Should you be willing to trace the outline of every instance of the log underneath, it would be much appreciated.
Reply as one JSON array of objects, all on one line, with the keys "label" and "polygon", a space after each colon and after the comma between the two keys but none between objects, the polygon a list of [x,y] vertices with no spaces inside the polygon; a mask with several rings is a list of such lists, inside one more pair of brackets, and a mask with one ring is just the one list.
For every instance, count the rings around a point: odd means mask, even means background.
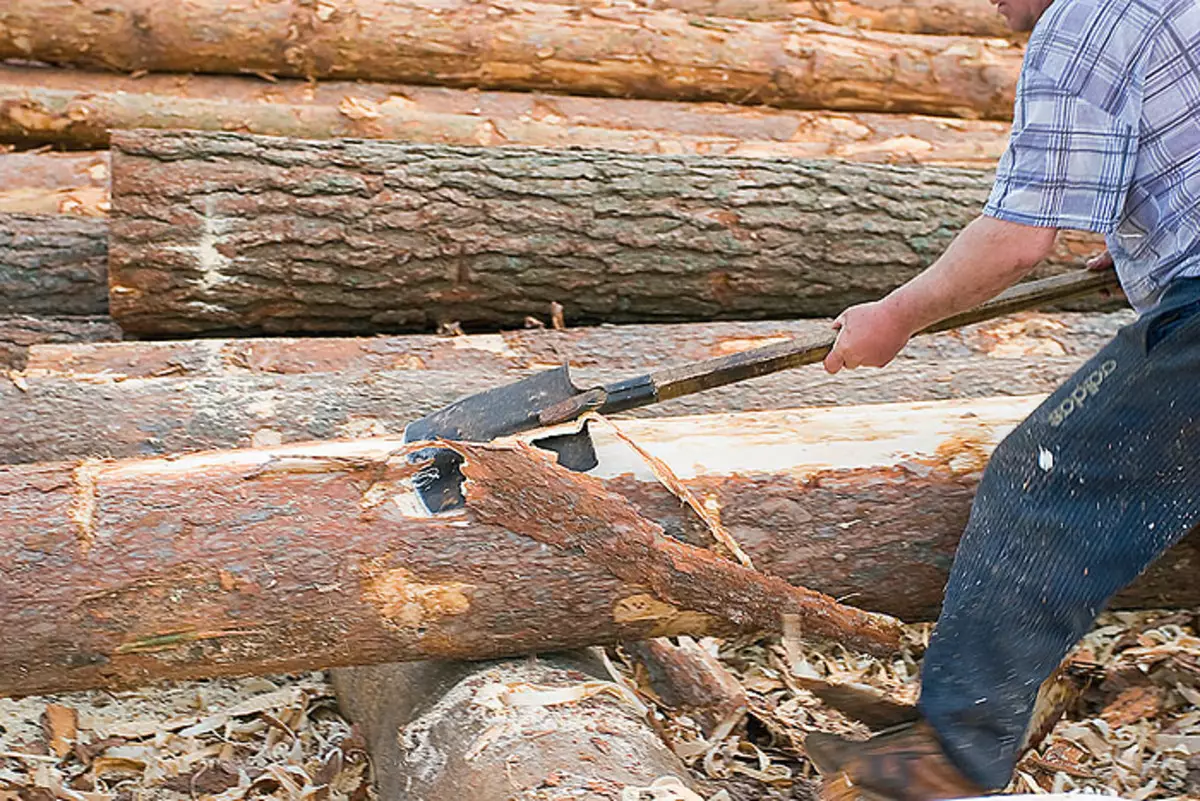
[{"label": "log underneath", "polygon": [[[104,463],[92,461],[0,469],[0,694],[24,694],[175,678],[441,657],[476,658],[673,634],[726,633],[718,619],[667,604],[645,587],[624,583],[577,551],[560,550],[462,516],[434,519],[413,515],[401,460],[380,462],[400,444],[393,439]],[[1009,399],[625,422],[625,432],[676,469],[682,480],[715,508],[761,570],[873,607],[921,617],[935,611],[978,472],[996,441],[1033,405],[1030,399]],[[595,433],[602,463],[595,473],[675,534],[698,530],[623,444],[600,429]],[[1120,598],[1123,605],[1192,605],[1200,602],[1200,587],[1191,579],[1200,563],[1200,543],[1194,535],[1172,551]]]},{"label": "log underneath", "polygon": [[108,226],[106,221],[55,214],[12,214],[0,212],[0,315],[102,315],[108,312],[107,287],[107,250]]},{"label": "log underneath", "polygon": [[[467,394],[484,390],[566,361],[580,383],[629,377],[643,371],[725,354],[805,334],[828,325],[827,321],[610,327],[448,338],[408,337],[367,339],[186,341],[33,348],[21,387],[0,380],[0,462],[30,462],[97,455],[122,457],[402,432],[407,423]],[[1109,315],[1030,316],[974,326],[963,331],[915,339],[889,369],[846,372],[832,378],[815,365],[659,404],[636,412],[639,416],[971,397],[1050,392],[1133,317],[1128,312]]]},{"label": "log underneath", "polygon": [[[0,370],[21,370],[26,366],[29,349],[42,343],[80,343],[119,340],[123,333],[108,317],[44,317],[12,316],[0,318]],[[8,399],[14,403],[24,404],[16,397]]]},{"label": "log underneath", "polygon": [[[450,320],[478,326],[513,326],[559,301],[571,323],[834,315],[850,303],[879,297],[929,264],[981,207],[990,189],[990,174],[949,168],[901,168],[825,162],[643,156],[607,152],[453,148],[351,140],[312,141],[229,134],[140,131],[114,133],[110,274],[112,313],[126,331],[150,334],[183,334],[224,330],[353,332],[426,328]],[[1045,264],[1044,273],[1078,265],[1069,243]]]},{"label": "log underneath", "polygon": [[911,115],[788,110],[720,104],[561,96],[537,93],[483,92],[407,85],[283,80],[268,85],[256,77],[148,75],[137,79],[105,73],[0,66],[0,141],[73,147],[108,147],[110,130],[137,128],[181,128],[314,138],[357,137],[452,145],[497,145],[598,148],[641,153],[732,155],[761,158],[834,158],[865,162],[940,164],[992,168],[1007,144],[1008,123]]},{"label": "log underneath", "polygon": [[645,788],[664,776],[674,776],[690,785],[689,772],[646,721],[645,709],[631,693],[612,683],[598,657],[586,651],[495,663],[429,662],[333,670],[333,682],[340,707],[350,720],[363,729],[372,757],[376,787],[382,799],[498,801],[571,798],[586,801],[619,801],[625,788]]},{"label": "log underneath", "polygon": [[111,0],[97,7],[66,0],[9,0],[0,12],[0,59],[14,58],[119,71],[261,73],[303,78],[350,78],[490,89],[540,90],[568,94],[683,100],[707,100],[782,107],[919,113],[1010,120],[1022,48],[1005,40],[860,31],[813,21],[752,21],[728,19],[709,25],[672,10],[618,7],[585,10],[551,3],[505,0],[504,9],[468,0],[443,0],[434,6],[418,0],[359,0],[342,7],[289,2],[232,6],[222,0],[202,0],[167,6],[152,0]]}]

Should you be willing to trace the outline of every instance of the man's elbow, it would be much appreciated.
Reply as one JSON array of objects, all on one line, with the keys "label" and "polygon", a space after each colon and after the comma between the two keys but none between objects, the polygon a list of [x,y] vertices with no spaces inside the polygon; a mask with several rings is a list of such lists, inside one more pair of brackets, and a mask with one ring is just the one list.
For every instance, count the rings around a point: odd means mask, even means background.
[{"label": "man's elbow", "polygon": [[991,217],[983,216],[977,221],[987,227],[996,247],[1014,262],[1014,266],[1023,271],[1028,271],[1049,256],[1055,245],[1058,229],[1054,228],[1034,226],[1006,221]]}]

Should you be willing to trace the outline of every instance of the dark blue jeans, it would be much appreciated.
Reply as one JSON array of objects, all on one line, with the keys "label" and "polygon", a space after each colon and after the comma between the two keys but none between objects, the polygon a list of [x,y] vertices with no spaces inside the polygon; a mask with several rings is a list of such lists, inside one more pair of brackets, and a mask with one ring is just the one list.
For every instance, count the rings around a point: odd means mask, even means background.
[{"label": "dark blue jeans", "polygon": [[1009,780],[1040,684],[1050,675],[1112,597],[1200,521],[1200,278],[1174,281],[1157,308],[1126,328],[997,447],[982,478],[954,563],[942,611],[923,665],[920,710],[938,733],[952,761],[970,778],[988,789],[1001,789]]}]

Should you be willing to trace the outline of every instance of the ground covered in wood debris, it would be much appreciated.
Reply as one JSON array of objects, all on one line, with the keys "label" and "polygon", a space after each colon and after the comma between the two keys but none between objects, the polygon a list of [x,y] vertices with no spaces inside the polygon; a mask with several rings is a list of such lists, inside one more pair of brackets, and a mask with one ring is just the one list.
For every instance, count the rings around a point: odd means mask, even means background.
[{"label": "ground covered in wood debris", "polygon": [[[366,799],[374,797],[363,742],[338,712],[326,676],[314,675],[180,683],[121,693],[99,691],[0,701],[0,801],[94,801],[150,799]],[[1031,793],[1083,791],[1140,799],[1200,797],[1200,611],[1107,613],[1073,656],[1073,665],[1093,681],[1041,746],[1022,760],[1010,791]],[[744,703],[705,721],[702,710],[666,707],[659,699],[655,724],[686,762],[714,789],[707,797],[714,800],[812,798],[813,773],[797,748],[804,732],[816,729],[866,736],[868,729],[820,700],[821,690],[839,686],[887,702],[877,709],[900,709],[915,698],[918,656],[930,627],[910,626],[915,653],[890,663],[837,650],[812,650],[785,639],[692,643],[716,656],[744,691]],[[687,801],[698,797],[665,777],[653,788],[629,788],[622,801]],[[656,695],[632,660],[617,660],[624,681],[652,700]]]}]

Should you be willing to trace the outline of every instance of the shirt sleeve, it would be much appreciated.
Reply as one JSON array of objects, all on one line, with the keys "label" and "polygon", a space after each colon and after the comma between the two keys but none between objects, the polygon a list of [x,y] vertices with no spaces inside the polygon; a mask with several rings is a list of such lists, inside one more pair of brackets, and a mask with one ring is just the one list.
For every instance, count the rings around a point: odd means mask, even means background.
[{"label": "shirt sleeve", "polygon": [[994,186],[983,213],[988,216],[1030,226],[1063,228],[1112,233],[1118,225],[1133,176],[1138,147],[1138,127],[1100,107],[1038,71],[1027,67],[1023,72],[1017,94],[1014,123],[1008,146],[998,165]]}]

